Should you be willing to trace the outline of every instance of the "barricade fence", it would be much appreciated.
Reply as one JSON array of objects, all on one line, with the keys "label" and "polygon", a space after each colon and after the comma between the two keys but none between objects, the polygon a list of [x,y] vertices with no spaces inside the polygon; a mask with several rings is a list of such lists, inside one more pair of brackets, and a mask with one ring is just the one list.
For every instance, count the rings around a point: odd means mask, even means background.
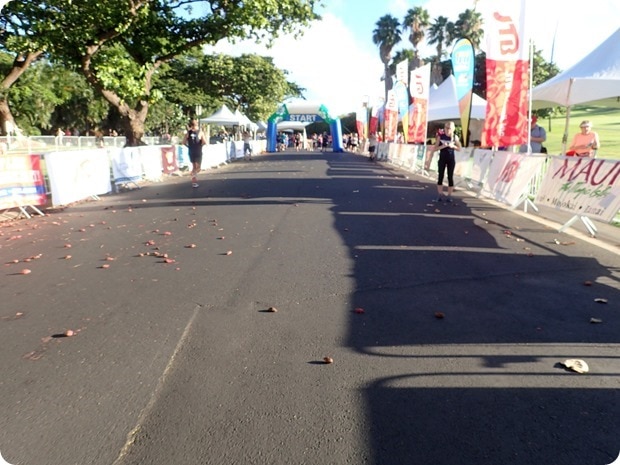
[{"label": "barricade fence", "polygon": [[[56,150],[12,150],[0,156],[0,211],[19,210],[19,215],[30,217],[28,209],[43,214],[38,208],[51,202],[52,206],[60,206],[90,198],[96,199],[101,195],[116,191],[121,187],[139,188],[142,181],[157,182],[170,175],[181,175],[189,170],[190,165],[186,147],[181,145],[148,145],[137,147],[120,147],[116,145],[120,138],[110,138],[117,140],[104,147],[93,146],[68,148],[64,146]],[[242,140],[203,146],[202,170],[209,170],[244,157]],[[253,153],[265,152],[266,140],[255,140],[250,143]],[[31,142],[31,147],[36,147],[36,140]]]},{"label": "barricade fence", "polygon": [[[620,223],[620,160],[517,153],[470,148],[465,148],[456,152],[455,184],[480,196],[495,200],[515,209],[522,204],[527,211],[528,204],[537,211],[536,205],[542,205],[574,215],[571,223],[577,218],[582,220],[591,234],[595,236],[596,230],[590,219],[608,223]],[[390,143],[379,143],[376,149],[376,158],[414,173],[428,177],[436,176],[438,152],[428,152],[426,146]]]}]

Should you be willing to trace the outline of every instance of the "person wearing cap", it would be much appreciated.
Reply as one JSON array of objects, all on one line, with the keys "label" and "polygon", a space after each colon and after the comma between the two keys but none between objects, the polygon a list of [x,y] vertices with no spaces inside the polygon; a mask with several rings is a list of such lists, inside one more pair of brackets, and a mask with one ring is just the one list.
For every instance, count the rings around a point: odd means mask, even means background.
[{"label": "person wearing cap", "polygon": [[583,120],[580,125],[580,133],[576,134],[574,137],[571,145],[565,155],[573,155],[583,157],[594,157],[597,151],[600,147],[600,141],[597,133],[591,130],[592,128],[592,123],[588,120]]},{"label": "person wearing cap", "polygon": [[[531,153],[542,153],[542,145],[546,140],[546,133],[545,129],[537,124],[537,115],[532,115],[530,122],[530,141]],[[524,153],[528,152],[528,144],[523,144],[520,148],[520,152]]]}]

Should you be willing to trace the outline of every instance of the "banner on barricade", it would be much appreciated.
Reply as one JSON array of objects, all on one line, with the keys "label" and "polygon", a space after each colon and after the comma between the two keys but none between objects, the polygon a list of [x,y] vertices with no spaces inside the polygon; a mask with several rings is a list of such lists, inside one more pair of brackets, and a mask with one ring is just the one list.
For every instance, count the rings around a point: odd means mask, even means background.
[{"label": "banner on barricade", "polygon": [[161,146],[161,152],[163,171],[164,174],[171,174],[179,170],[179,168],[174,146]]},{"label": "banner on barricade", "polygon": [[8,209],[16,207],[33,206],[44,205],[47,201],[46,196],[44,179],[42,173],[40,163],[41,158],[40,155],[3,155],[0,159],[0,209]]},{"label": "banner on barricade", "polygon": [[484,149],[474,149],[473,162],[471,169],[470,180],[474,183],[479,184],[483,183],[489,170],[490,165],[493,158],[493,151]]},{"label": "banner on barricade", "polygon": [[57,205],[66,205],[90,197],[107,193],[112,190],[110,178],[110,161],[108,150],[114,152],[118,149],[99,149],[79,150],[68,152],[52,152],[44,155],[45,162],[49,177],[52,196],[52,204]]},{"label": "banner on barricade", "polygon": [[461,178],[469,178],[471,174],[472,164],[472,160],[471,155],[472,149],[468,148],[464,148],[459,151],[455,151],[455,159],[456,163],[455,165],[454,176]]},{"label": "banner on barricade", "polygon": [[537,203],[575,214],[585,216],[605,222],[611,222],[620,209],[620,161],[577,157],[550,157],[549,166],[538,191],[536,199]]},{"label": "banner on barricade", "polygon": [[140,152],[138,147],[132,147],[116,150],[110,152],[110,158],[112,165],[114,184],[135,183],[142,179],[143,172]]},{"label": "banner on barricade", "polygon": [[542,167],[545,157],[534,156],[520,153],[500,152],[496,152],[491,163],[488,175],[481,191],[481,195],[491,198],[513,207],[517,206],[519,202],[523,200],[523,195],[527,193],[529,183]]},{"label": "banner on barricade", "polygon": [[162,181],[163,169],[161,151],[161,147],[155,146],[147,146],[134,147],[130,149],[138,149],[142,169],[143,179],[150,181]]}]

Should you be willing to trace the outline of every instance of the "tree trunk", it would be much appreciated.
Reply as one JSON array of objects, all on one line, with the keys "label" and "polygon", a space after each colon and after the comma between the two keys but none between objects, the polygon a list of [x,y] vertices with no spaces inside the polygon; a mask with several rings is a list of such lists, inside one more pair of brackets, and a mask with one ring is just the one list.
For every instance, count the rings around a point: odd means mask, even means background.
[{"label": "tree trunk", "polygon": [[8,134],[7,127],[7,121],[9,124],[9,126],[15,127],[14,119],[9,107],[8,102],[6,98],[0,98],[0,136],[5,136]]},{"label": "tree trunk", "polygon": [[36,51],[21,55],[17,55],[14,60],[12,66],[0,81],[0,135],[7,135],[6,124],[8,122],[15,128],[15,122],[8,103],[8,90],[27,69],[30,65],[42,55],[43,51]]},{"label": "tree trunk", "polygon": [[385,63],[384,66],[384,73],[385,95],[385,101],[387,104],[388,96],[388,91],[392,89],[392,78],[391,76],[389,67],[387,63]]},{"label": "tree trunk", "polygon": [[133,147],[146,145],[143,140],[145,122],[148,111],[148,101],[140,101],[136,109],[130,108],[124,104],[117,108],[122,118],[123,127],[123,131],[126,138],[126,147]]}]

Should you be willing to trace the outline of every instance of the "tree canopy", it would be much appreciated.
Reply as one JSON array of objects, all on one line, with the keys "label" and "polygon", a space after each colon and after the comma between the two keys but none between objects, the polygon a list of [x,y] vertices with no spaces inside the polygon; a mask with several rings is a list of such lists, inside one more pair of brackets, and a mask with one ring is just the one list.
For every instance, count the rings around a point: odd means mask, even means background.
[{"label": "tree canopy", "polygon": [[79,71],[93,89],[115,107],[123,119],[129,146],[140,144],[149,107],[161,94],[152,92],[155,72],[176,57],[205,44],[214,44],[225,37],[229,40],[251,38],[268,43],[282,32],[299,32],[311,21],[318,18],[314,8],[321,0],[179,0],[101,0],[94,2],[87,0],[46,0],[34,2],[11,2],[2,10],[0,23],[11,26],[6,30],[7,46],[20,51],[44,51],[57,61]]}]

